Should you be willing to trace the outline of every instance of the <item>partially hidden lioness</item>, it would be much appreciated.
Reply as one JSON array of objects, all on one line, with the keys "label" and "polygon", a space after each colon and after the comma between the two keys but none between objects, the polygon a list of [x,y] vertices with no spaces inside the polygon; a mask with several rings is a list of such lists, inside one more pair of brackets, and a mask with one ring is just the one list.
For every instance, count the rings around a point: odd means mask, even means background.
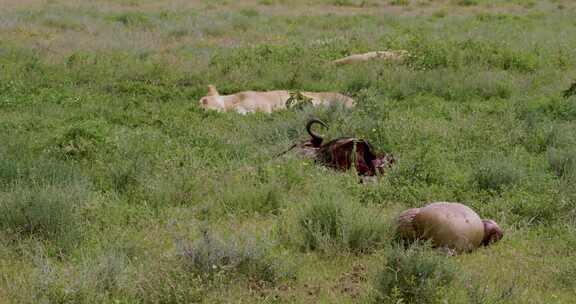
[{"label": "partially hidden lioness", "polygon": [[454,254],[468,252],[482,246],[487,246],[498,241],[503,238],[504,233],[497,223],[489,219],[481,219],[477,213],[467,206],[460,203],[440,202],[436,202],[420,208],[409,209],[401,213],[397,218],[397,230],[398,234],[401,238],[409,241],[413,241],[418,239],[427,240],[431,240],[433,246],[449,250],[448,253]]},{"label": "partially hidden lioness", "polygon": [[355,54],[336,60],[332,61],[334,64],[339,65],[351,64],[368,61],[375,59],[380,59],[388,61],[399,62],[403,61],[409,54],[407,50],[387,50],[385,51],[376,51],[360,54]]},{"label": "partially hidden lioness", "polygon": [[[215,110],[220,112],[233,111],[243,114],[259,111],[269,113],[278,110],[285,109],[287,101],[293,96],[289,91],[282,90],[268,91],[263,92],[255,91],[245,91],[229,95],[220,95],[215,86],[209,84],[208,89],[208,94],[200,99],[200,108]],[[333,92],[300,92],[301,95],[309,99],[310,103],[315,106],[322,105],[329,105],[333,103],[340,103],[349,108],[354,106],[354,100],[351,98],[342,94]]]}]

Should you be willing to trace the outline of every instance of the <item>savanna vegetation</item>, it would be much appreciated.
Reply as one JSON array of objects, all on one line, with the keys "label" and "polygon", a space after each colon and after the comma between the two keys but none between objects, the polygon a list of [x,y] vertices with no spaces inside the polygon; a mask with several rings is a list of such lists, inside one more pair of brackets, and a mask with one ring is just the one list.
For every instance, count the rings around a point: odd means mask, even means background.
[{"label": "savanna vegetation", "polygon": [[[576,287],[576,96],[568,90],[576,77],[576,4],[567,0],[196,0],[0,0],[0,303],[575,303]],[[507,233],[498,244],[456,257],[441,255],[426,244],[400,245],[392,232],[392,218],[405,208],[418,207],[432,201],[460,201],[474,208],[482,217],[495,219]],[[360,184],[354,173],[336,173],[290,154],[273,158],[297,140],[306,137],[303,126],[311,115],[330,123],[327,138],[346,135],[367,138],[378,151],[393,152],[399,163],[374,183]],[[356,98],[357,108],[309,108],[245,115],[201,111],[197,102],[210,83],[224,93],[248,90],[340,91]],[[373,62],[338,68],[328,62],[353,53],[383,49],[406,49],[412,54],[404,63]]]}]

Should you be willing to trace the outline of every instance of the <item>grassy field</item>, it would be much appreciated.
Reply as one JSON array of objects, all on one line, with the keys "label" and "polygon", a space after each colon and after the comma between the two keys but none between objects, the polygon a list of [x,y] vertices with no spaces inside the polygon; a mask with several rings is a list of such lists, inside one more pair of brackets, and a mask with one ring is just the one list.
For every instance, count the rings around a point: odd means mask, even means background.
[{"label": "grassy field", "polygon": [[[562,96],[576,78],[576,2],[565,0],[240,0],[0,0],[0,303],[552,303],[575,303],[576,291],[576,96]],[[421,244],[405,249],[395,241],[391,219],[405,208],[421,206],[432,201],[463,201],[484,217],[495,219],[507,233],[499,244],[457,257],[443,256]],[[398,158],[398,165],[374,184],[359,184],[356,175],[330,171],[291,154],[273,158],[297,140],[306,138],[303,125],[313,115],[330,123],[326,137],[355,136],[369,139],[377,150],[391,152]],[[357,108],[314,108],[247,115],[201,111],[196,101],[206,93],[208,84],[215,84],[222,93],[274,89],[345,92],[357,100]],[[329,61],[354,53],[385,49],[406,49],[413,55],[402,64],[377,62],[341,67],[332,66]]]}]

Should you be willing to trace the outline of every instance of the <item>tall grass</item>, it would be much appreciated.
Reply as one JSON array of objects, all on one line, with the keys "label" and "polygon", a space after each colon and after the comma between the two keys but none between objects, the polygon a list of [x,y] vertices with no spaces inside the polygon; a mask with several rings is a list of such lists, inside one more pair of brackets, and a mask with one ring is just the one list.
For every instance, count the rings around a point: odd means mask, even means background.
[{"label": "tall grass", "polygon": [[376,292],[375,299],[375,303],[396,303],[400,302],[411,303],[436,303],[446,291],[451,282],[455,279],[457,268],[452,262],[443,256],[425,249],[425,246],[413,245],[407,250],[396,248],[391,250],[387,253],[384,267],[378,273],[373,282],[374,288]]},{"label": "tall grass", "polygon": [[3,179],[0,190],[0,226],[7,234],[16,239],[27,238],[36,238],[52,243],[52,253],[58,255],[67,253],[79,246],[84,228],[82,213],[82,209],[89,204],[92,197],[90,185],[86,178],[79,174],[77,169],[65,163],[48,158],[20,160],[4,156],[0,165]]},{"label": "tall grass", "polygon": [[318,251],[331,253],[344,250],[354,253],[371,252],[390,237],[390,228],[381,214],[361,205],[352,198],[337,192],[322,191],[321,193],[316,194],[314,200],[307,202],[287,213],[279,228],[280,237],[288,244],[292,244],[305,251]]},{"label": "tall grass", "polygon": [[[364,296],[374,290],[381,301],[433,301],[460,303],[500,300],[519,303],[572,302],[574,289],[563,278],[568,277],[576,204],[573,158],[576,131],[574,97],[562,96],[574,81],[576,37],[571,1],[335,1],[331,0],[217,1],[86,1],[41,3],[34,1],[4,1],[0,19],[0,302],[111,303],[329,302],[340,303],[360,301],[331,287],[349,277],[349,265],[362,264],[380,274],[375,282],[350,282]],[[416,207],[433,200],[466,202],[484,218],[494,218],[506,232],[506,237],[497,245],[452,259],[426,250],[390,248],[392,216],[401,208]],[[372,184],[359,184],[356,175],[331,171],[291,154],[273,158],[296,141],[308,138],[303,127],[311,115],[329,122],[330,128],[322,131],[327,141],[342,135],[367,138],[378,152],[393,152],[399,163]],[[245,90],[337,91],[352,96],[358,103],[354,109],[306,107],[273,113],[245,115],[201,111],[197,100],[207,93],[206,84],[215,84],[223,95]],[[412,55],[403,63],[375,61],[349,66],[333,66],[330,61],[352,54],[385,49],[405,49]],[[477,291],[466,291],[456,267],[478,279]],[[492,288],[490,281],[512,282],[511,273],[518,273],[512,296],[506,295],[507,286]],[[196,235],[200,220],[213,229],[206,237]],[[252,232],[246,241],[235,234],[247,229]],[[174,243],[174,235],[183,241],[178,249]]]}]

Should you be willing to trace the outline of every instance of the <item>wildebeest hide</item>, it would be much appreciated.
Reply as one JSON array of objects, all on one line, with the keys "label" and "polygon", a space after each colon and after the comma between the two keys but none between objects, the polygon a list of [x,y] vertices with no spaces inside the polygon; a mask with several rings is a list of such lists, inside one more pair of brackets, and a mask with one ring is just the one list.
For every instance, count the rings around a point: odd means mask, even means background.
[{"label": "wildebeest hide", "polygon": [[373,148],[367,140],[350,137],[341,137],[323,144],[323,138],[312,132],[311,128],[313,124],[317,123],[326,127],[325,123],[314,118],[307,123],[306,129],[312,138],[295,145],[301,155],[314,158],[316,162],[320,163],[330,168],[342,171],[346,171],[351,169],[353,164],[358,174],[362,176],[372,176],[383,173],[395,163],[394,155],[385,153],[375,154]]},{"label": "wildebeest hide", "polygon": [[374,154],[372,146],[365,139],[349,138],[344,137],[333,140],[321,146],[316,153],[316,161],[336,170],[346,171],[351,169],[354,162],[355,168],[359,175],[368,176],[373,176],[377,174],[382,173],[385,169],[390,167],[394,162],[393,156],[388,154]]}]

